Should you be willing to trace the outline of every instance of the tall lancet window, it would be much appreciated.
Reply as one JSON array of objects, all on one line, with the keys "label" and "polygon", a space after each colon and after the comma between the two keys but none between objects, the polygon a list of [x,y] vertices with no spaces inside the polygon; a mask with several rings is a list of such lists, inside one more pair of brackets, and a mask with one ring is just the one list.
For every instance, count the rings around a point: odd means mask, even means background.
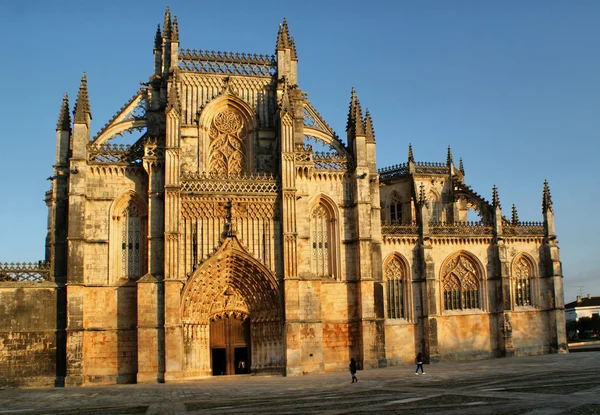
[{"label": "tall lancet window", "polygon": [[402,201],[399,195],[395,194],[394,195],[391,200],[389,210],[390,208],[390,219],[391,223],[398,223],[398,224],[402,223]]},{"label": "tall lancet window", "polygon": [[387,294],[386,292],[387,302],[387,317],[390,319],[394,319],[405,318],[404,307],[404,291],[405,267],[399,258],[395,257],[386,264],[385,271]]},{"label": "tall lancet window", "polygon": [[481,308],[480,293],[480,286],[481,274],[473,260],[466,255],[462,254],[458,254],[446,263],[443,269],[442,282],[445,310],[476,309]]},{"label": "tall lancet window", "polygon": [[136,205],[130,201],[121,214],[121,277],[126,278],[136,279],[141,276],[140,267],[142,243],[141,220],[140,213]]},{"label": "tall lancet window", "polygon": [[312,211],[311,217],[312,261],[312,268],[316,275],[321,276],[332,276],[329,251],[330,245],[330,232],[329,225],[330,219],[326,209],[320,205]]},{"label": "tall lancet window", "polygon": [[513,284],[514,298],[516,306],[524,307],[525,306],[531,306],[532,302],[533,270],[533,266],[526,256],[522,255],[517,258],[517,259],[513,265]]}]

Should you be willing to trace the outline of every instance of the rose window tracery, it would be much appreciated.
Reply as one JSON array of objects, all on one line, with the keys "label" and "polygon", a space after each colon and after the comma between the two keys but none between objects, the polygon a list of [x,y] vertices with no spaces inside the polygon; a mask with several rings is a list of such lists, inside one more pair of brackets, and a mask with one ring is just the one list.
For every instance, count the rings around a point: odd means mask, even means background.
[{"label": "rose window tracery", "polygon": [[221,175],[239,175],[245,172],[246,158],[246,143],[245,145],[246,134],[244,122],[240,114],[232,110],[226,110],[217,114],[214,118],[209,128],[210,146],[209,171]]}]

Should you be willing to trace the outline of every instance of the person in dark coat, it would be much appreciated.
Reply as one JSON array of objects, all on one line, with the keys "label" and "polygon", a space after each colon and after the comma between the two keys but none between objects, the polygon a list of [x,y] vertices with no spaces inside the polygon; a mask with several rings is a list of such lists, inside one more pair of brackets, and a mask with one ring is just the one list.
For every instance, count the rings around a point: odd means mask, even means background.
[{"label": "person in dark coat", "polygon": [[417,365],[415,373],[415,375],[419,375],[418,374],[419,367],[421,369],[421,373],[424,374],[425,374],[423,367],[422,357],[422,353],[420,351],[417,355],[416,360]]},{"label": "person in dark coat", "polygon": [[357,367],[356,362],[354,358],[351,358],[349,368],[352,378],[352,383],[358,382],[358,380],[356,376]]}]

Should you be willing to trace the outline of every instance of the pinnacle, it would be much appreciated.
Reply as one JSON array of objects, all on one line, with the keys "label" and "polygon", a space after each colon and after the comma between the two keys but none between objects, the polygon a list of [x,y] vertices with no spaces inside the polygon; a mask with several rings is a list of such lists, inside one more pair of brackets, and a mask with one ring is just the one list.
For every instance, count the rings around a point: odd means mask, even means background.
[{"label": "pinnacle", "polygon": [[71,120],[69,110],[68,96],[65,92],[62,103],[57,124],[56,131],[71,131]]},{"label": "pinnacle", "polygon": [[448,146],[447,155],[447,166],[451,166],[453,161],[452,155],[451,148],[452,147]]},{"label": "pinnacle", "polygon": [[547,180],[544,181],[543,195],[543,199],[542,203],[543,213],[545,213],[549,210],[552,211],[552,203],[550,191]]},{"label": "pinnacle", "polygon": [[354,119],[354,130],[356,135],[364,135],[365,133],[365,127],[363,121],[362,111],[360,103],[357,97],[356,99],[356,103],[354,107],[355,112]]},{"label": "pinnacle", "polygon": [[293,37],[291,37],[291,45],[290,43],[291,49],[291,59],[296,61],[298,60],[296,48],[295,41]]},{"label": "pinnacle", "polygon": [[516,207],[513,203],[512,207],[512,211],[511,224],[513,225],[517,225],[519,224],[519,220]]},{"label": "pinnacle", "polygon": [[173,109],[178,112],[180,111],[180,103],[176,84],[174,82],[168,92],[167,103],[167,111]]},{"label": "pinnacle", "polygon": [[459,163],[459,169],[463,174],[464,176],[464,169],[463,162],[462,158],[460,158]]},{"label": "pinnacle", "polygon": [[494,183],[493,187],[492,196],[492,206],[496,207],[501,209],[498,192],[496,185]]},{"label": "pinnacle", "polygon": [[409,144],[408,151],[408,161],[410,162],[414,162],[414,158],[412,146],[413,145]]},{"label": "pinnacle", "polygon": [[158,24],[158,25],[155,37],[155,42],[154,46],[157,50],[161,49],[162,45],[162,36],[160,26],[160,24]]},{"label": "pinnacle", "polygon": [[179,33],[177,17],[175,16],[173,20],[172,40],[174,42],[179,42]]},{"label": "pinnacle", "polygon": [[171,17],[169,6],[166,6],[163,28],[163,33],[165,38],[170,39],[172,26]]},{"label": "pinnacle", "polygon": [[86,114],[88,114],[91,120],[91,113],[88,96],[87,81],[85,71],[82,77],[77,99],[75,104],[74,115],[74,123],[87,123]]},{"label": "pinnacle", "polygon": [[287,22],[285,17],[284,16],[283,22],[279,27],[278,35],[277,40],[276,49],[280,50],[281,49],[291,48],[291,43],[289,33]]},{"label": "pinnacle", "polygon": [[375,143],[375,135],[373,127],[372,122],[371,116],[368,109],[366,109],[365,116],[365,131],[367,142]]}]

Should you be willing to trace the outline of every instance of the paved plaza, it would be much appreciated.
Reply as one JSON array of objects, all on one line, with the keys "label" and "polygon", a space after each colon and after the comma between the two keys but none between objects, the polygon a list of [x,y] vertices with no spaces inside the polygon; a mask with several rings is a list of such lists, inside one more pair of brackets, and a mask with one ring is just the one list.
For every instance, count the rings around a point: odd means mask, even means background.
[{"label": "paved plaza", "polygon": [[426,374],[415,376],[413,366],[402,366],[357,372],[359,383],[352,384],[349,372],[290,377],[245,375],[228,377],[214,377],[181,383],[96,386],[75,388],[33,388],[0,390],[0,414],[78,414],[82,415],[99,414],[305,414],[433,414],[540,415],[567,414],[571,415],[600,414],[600,351],[587,351],[563,355],[551,355],[425,365]]}]

